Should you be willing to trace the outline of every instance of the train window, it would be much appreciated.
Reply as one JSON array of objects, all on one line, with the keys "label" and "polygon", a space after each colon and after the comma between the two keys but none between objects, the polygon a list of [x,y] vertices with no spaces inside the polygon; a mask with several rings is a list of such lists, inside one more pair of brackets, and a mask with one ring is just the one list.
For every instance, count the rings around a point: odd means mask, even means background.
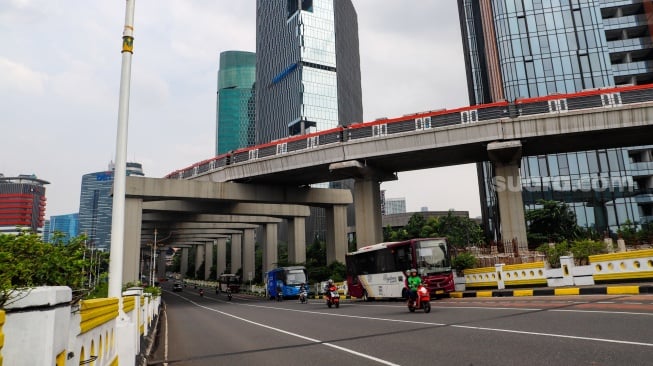
[{"label": "train window", "polygon": [[287,143],[284,143],[277,145],[277,154],[283,154],[287,153]]},{"label": "train window", "polygon": [[318,136],[313,136],[309,138],[308,137],[307,145],[309,148],[316,147],[320,144],[319,143]]},{"label": "train window", "polygon": [[602,94],[601,95],[602,105],[605,107],[609,107],[618,106],[622,105],[621,95],[617,92],[618,93]]},{"label": "train window", "polygon": [[258,149],[252,149],[254,150],[249,150],[249,159],[257,159],[258,157]]},{"label": "train window", "polygon": [[478,114],[477,110],[471,110],[469,111],[465,111],[461,112],[461,122],[464,124],[469,123],[478,122]]},{"label": "train window", "polygon": [[419,130],[423,129],[423,122],[422,118],[416,118],[415,121],[415,130]]},{"label": "train window", "polygon": [[385,136],[387,133],[387,124],[381,124],[379,125],[374,125],[373,128],[373,136]]},{"label": "train window", "polygon": [[556,112],[564,112],[568,111],[567,99],[560,99],[558,100],[550,100],[548,101],[549,107],[549,112],[553,113]]},{"label": "train window", "polygon": [[423,120],[423,127],[424,129],[428,129],[431,128],[431,117],[424,117]]}]

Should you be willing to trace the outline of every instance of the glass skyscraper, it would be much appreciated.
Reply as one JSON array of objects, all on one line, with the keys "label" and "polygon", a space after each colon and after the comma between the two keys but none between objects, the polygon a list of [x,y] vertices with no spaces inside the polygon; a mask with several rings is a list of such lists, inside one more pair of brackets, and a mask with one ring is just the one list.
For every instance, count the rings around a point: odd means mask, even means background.
[{"label": "glass skyscraper", "polygon": [[252,52],[238,51],[225,51],[220,54],[220,61],[217,85],[216,146],[216,156],[240,148],[254,145],[255,137],[255,91],[254,87],[255,79],[256,54]]},{"label": "glass skyscraper", "polygon": [[[511,101],[521,97],[535,97],[558,93],[570,93],[588,89],[627,84],[641,84],[653,81],[653,44],[647,20],[653,13],[651,1],[567,0],[458,0],[459,13],[465,56],[470,104],[482,104],[506,99]],[[520,172],[525,209],[536,208],[538,199],[552,199],[566,202],[574,209],[580,226],[593,228],[600,232],[607,230],[614,232],[627,221],[636,224],[651,220],[653,207],[653,159],[650,146],[631,148],[604,149],[571,153],[522,157]],[[495,239],[500,238],[498,207],[491,180],[494,174],[491,163],[480,163],[478,169],[484,223],[488,234]],[[618,187],[606,189],[603,182],[619,182]]]},{"label": "glass skyscraper", "polygon": [[360,81],[360,68],[357,15],[351,0],[257,0],[256,79],[257,84],[256,113],[256,144],[263,143],[293,135],[324,130],[349,123],[362,121],[362,95]]},{"label": "glass skyscraper", "polygon": [[[114,165],[110,164],[109,169],[105,171],[86,174],[82,177],[79,214],[79,234],[86,234],[88,238],[88,246],[107,252],[110,248],[110,242],[112,218],[112,207],[113,201],[111,193],[114,177]],[[127,175],[143,176],[142,164],[138,163],[128,162],[126,165]]]},{"label": "glass skyscraper", "polygon": [[52,242],[53,234],[57,232],[64,234],[63,242],[68,242],[72,238],[78,236],[79,232],[79,216],[78,212],[73,214],[51,216],[49,220],[47,221],[44,229],[43,238],[44,242]]},{"label": "glass skyscraper", "polygon": [[[362,121],[363,117],[358,30],[357,14],[351,0],[257,0],[256,33],[256,143],[260,144],[285,137],[330,129],[338,126]],[[311,217],[306,220],[307,243],[317,239],[324,240],[326,232],[326,220],[324,209],[311,208]],[[352,182],[342,181],[327,184],[332,188],[352,188]],[[348,209],[348,225],[353,226],[354,219],[353,206]]]}]

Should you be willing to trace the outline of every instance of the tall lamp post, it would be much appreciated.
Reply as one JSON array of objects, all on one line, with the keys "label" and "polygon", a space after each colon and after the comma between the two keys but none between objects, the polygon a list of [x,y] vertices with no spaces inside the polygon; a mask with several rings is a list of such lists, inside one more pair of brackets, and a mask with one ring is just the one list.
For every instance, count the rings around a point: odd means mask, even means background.
[{"label": "tall lamp post", "polygon": [[131,69],[131,59],[133,52],[133,38],[134,0],[126,0],[125,22],[122,40],[122,61],[119,100],[119,110],[116,147],[116,161],[114,171],[111,237],[108,296],[121,298],[122,293],[124,250],[124,236],[126,176],[127,134]]},{"label": "tall lamp post", "polygon": [[157,230],[155,227],[154,232],[154,240],[152,248],[152,262],[151,266],[152,272],[150,277],[151,281],[151,286],[154,287],[155,285],[156,267],[156,257],[157,237]]}]

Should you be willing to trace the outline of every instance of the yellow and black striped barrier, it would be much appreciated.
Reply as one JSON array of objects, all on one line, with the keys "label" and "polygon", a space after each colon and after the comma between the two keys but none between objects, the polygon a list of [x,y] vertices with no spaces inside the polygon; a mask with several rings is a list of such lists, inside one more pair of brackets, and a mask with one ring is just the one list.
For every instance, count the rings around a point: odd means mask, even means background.
[{"label": "yellow and black striped barrier", "polygon": [[529,296],[556,296],[579,295],[618,295],[627,294],[631,295],[646,294],[653,294],[653,284],[648,284],[644,285],[625,285],[603,286],[572,287],[556,288],[513,289],[493,290],[465,291],[455,291],[448,294],[452,298],[487,297],[506,297]]}]

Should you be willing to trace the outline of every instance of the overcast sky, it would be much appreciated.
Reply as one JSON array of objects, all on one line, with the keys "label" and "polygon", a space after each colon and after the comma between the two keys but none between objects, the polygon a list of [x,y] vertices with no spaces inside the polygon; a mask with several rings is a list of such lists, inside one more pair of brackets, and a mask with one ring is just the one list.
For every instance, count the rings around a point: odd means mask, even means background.
[{"label": "overcast sky", "polygon": [[[1,0],[0,8],[0,172],[7,176],[31,174],[50,182],[46,189],[47,202],[46,217],[78,212],[81,179],[84,174],[106,170],[115,155],[121,58],[121,40],[125,14],[125,1],[21,0]],[[216,82],[220,52],[228,50],[255,51],[255,0],[136,0],[127,161],[142,162],[146,177],[158,177],[213,156],[215,148]],[[452,0],[353,0],[358,15],[364,115],[365,121],[442,108],[452,109],[468,104],[464,66],[456,2]],[[473,218],[480,215],[475,166],[466,165],[399,174],[399,181],[383,183],[381,187],[389,198],[405,197],[408,211],[418,211],[423,205],[432,210],[467,210]]]}]

